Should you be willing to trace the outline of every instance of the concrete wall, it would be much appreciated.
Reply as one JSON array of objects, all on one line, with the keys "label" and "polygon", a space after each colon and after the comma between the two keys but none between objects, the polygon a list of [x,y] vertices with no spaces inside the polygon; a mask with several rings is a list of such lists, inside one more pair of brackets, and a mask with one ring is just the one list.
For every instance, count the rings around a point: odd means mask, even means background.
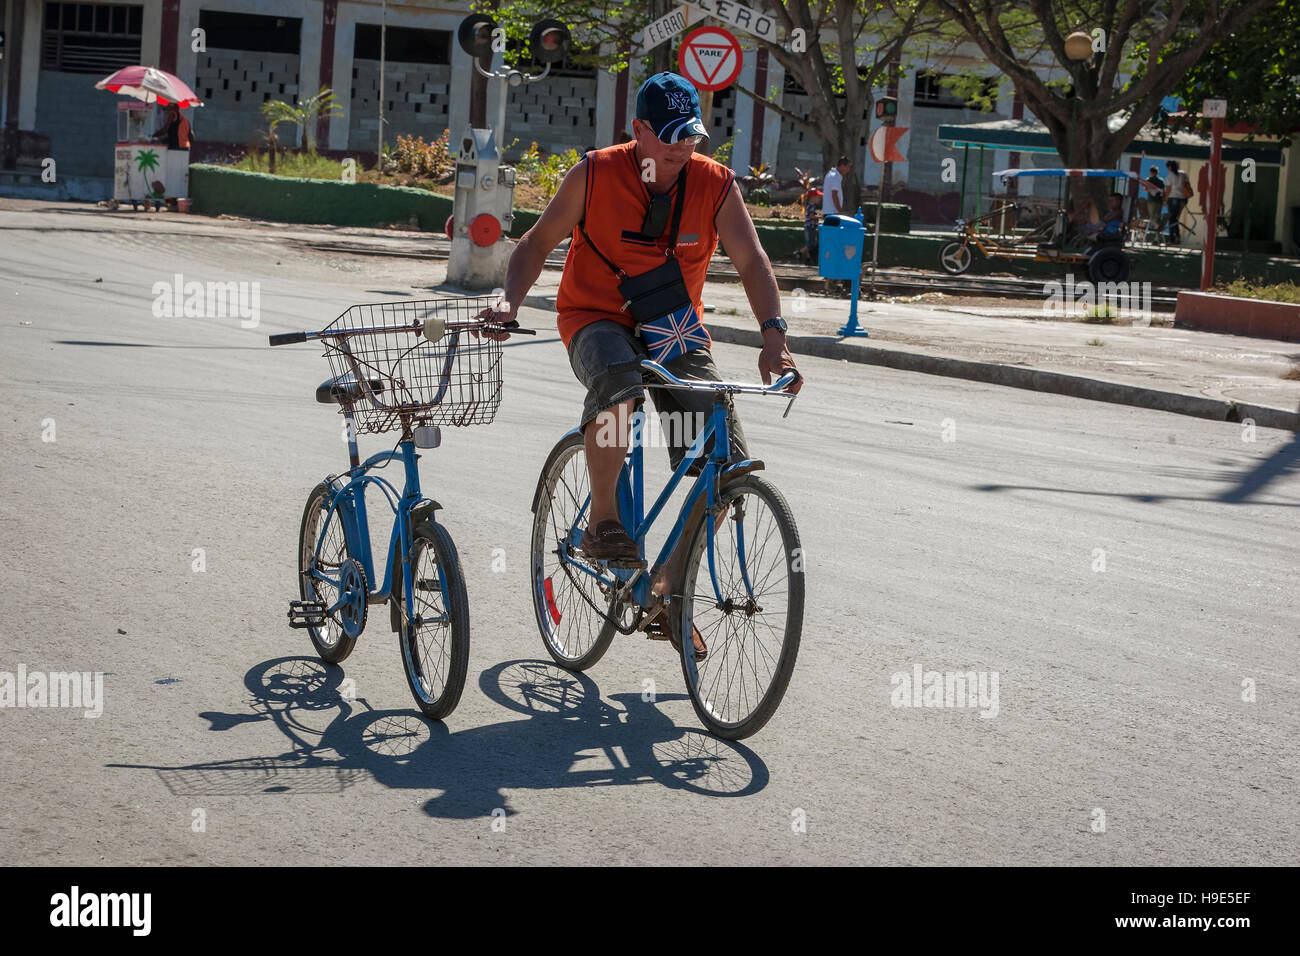
[{"label": "concrete wall", "polygon": [[[180,0],[176,74],[188,83],[206,104],[190,113],[196,143],[248,144],[264,126],[260,111],[261,103],[268,99],[294,103],[298,94],[314,94],[319,87],[319,70],[322,21],[322,8],[319,0],[209,0]],[[201,51],[194,50],[193,31],[198,28],[201,10],[301,19],[298,54],[208,48]],[[296,128],[286,124],[277,128],[283,143],[296,134]],[[158,35],[158,20],[145,17],[146,30]]]},{"label": "concrete wall", "polygon": [[[385,102],[385,143],[395,143],[398,136],[413,135],[432,141],[448,128],[450,110],[451,66],[423,64],[385,62],[384,70]],[[353,59],[350,96],[345,117],[335,122],[347,124],[347,149],[373,152],[377,147],[379,119],[378,112],[379,60]]]},{"label": "concrete wall", "polygon": [[[775,155],[774,172],[778,181],[796,178],[795,169],[813,169],[819,180],[825,173],[821,142],[815,134],[781,116],[779,123],[779,145]],[[783,93],[781,105],[788,111],[797,115],[806,115],[808,98],[805,93]]]},{"label": "concrete wall", "polygon": [[37,77],[37,112],[42,118],[39,130],[50,137],[52,155],[56,163],[58,177],[73,176],[103,177],[110,184],[102,199],[111,194],[117,117],[116,96],[92,87],[99,78],[91,75],[41,70]]},{"label": "concrete wall", "polygon": [[[393,103],[393,115],[385,117],[385,143],[393,143],[398,135],[416,135],[432,140],[445,128],[450,128],[455,139],[467,125],[472,64],[452,38],[450,66],[387,63],[385,69],[386,100]],[[377,99],[378,61],[354,59],[356,24],[380,25],[381,12],[379,3],[339,2],[333,56],[333,90],[347,112],[331,121],[328,146],[336,150],[354,149],[374,152],[378,142],[378,120]],[[442,3],[437,9],[392,3],[387,8],[386,25],[454,32],[468,11],[468,4]],[[395,90],[394,69],[404,72],[401,94]],[[420,102],[420,94],[434,97],[428,102]],[[403,97],[407,91],[414,95],[411,101]],[[416,102],[421,106],[418,115],[413,107]],[[355,98],[353,94],[354,82],[358,85]],[[448,87],[444,98],[440,87]]]},{"label": "concrete wall", "polygon": [[[194,90],[205,105],[191,113],[195,139],[208,142],[247,143],[265,126],[260,111],[263,102],[279,100],[294,104],[303,90],[300,84],[300,56],[286,53],[272,53],[211,48],[198,56]],[[276,129],[282,143],[295,145],[296,127],[284,123]]]},{"label": "concrete wall", "polygon": [[[52,152],[59,178],[78,178],[90,182],[89,192],[84,188],[78,191],[79,196],[103,198],[112,192],[113,146],[116,136],[116,95],[93,88],[103,76],[86,73],[68,73],[41,69],[40,51],[44,12],[43,0],[10,0],[25,3],[22,78],[18,120],[21,129],[35,129],[50,136]],[[159,47],[157,24],[163,0],[141,0],[142,14],[141,60],[147,63],[156,61]],[[95,192],[99,179],[103,180],[102,196]]]},{"label": "concrete wall", "polygon": [[[583,149],[587,147],[611,145],[597,141],[597,77],[548,77],[543,80],[512,88],[507,102],[505,144],[518,140],[514,148],[507,151],[507,157],[513,158],[533,141],[548,153],[562,152],[570,148]],[[489,112],[488,125],[495,125],[495,115]]]}]

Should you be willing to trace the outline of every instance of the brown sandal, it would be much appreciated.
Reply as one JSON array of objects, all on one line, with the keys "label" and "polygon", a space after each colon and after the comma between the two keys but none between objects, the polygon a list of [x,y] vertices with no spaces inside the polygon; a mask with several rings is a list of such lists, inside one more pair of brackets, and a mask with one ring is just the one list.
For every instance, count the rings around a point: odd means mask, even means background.
[{"label": "brown sandal", "polygon": [[587,556],[597,560],[630,561],[637,561],[639,557],[637,546],[617,519],[607,519],[587,528],[578,546]]}]

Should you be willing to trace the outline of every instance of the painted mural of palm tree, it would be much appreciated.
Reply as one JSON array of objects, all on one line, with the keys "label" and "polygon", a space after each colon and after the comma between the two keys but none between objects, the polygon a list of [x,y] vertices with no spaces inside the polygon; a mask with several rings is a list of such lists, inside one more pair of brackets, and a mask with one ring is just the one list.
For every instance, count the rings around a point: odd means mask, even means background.
[{"label": "painted mural of palm tree", "polygon": [[136,156],[137,171],[142,174],[156,170],[159,164],[159,157],[156,151],[151,149],[139,151]]}]

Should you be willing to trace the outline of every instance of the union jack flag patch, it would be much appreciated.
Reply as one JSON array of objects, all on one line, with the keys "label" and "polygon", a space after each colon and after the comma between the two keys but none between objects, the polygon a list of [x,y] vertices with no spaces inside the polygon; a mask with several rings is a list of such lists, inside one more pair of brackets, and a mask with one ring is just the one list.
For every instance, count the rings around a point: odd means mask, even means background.
[{"label": "union jack flag patch", "polygon": [[650,357],[653,361],[662,364],[690,351],[709,346],[710,341],[692,302],[681,308],[656,320],[638,325],[638,331],[643,339]]}]

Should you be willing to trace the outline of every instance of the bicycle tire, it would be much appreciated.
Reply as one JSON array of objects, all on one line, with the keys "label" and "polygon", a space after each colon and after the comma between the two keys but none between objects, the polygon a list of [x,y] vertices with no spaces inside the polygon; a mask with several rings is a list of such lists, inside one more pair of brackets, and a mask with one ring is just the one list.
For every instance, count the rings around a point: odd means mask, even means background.
[{"label": "bicycle tire", "polygon": [[939,259],[941,267],[951,275],[962,275],[969,271],[973,263],[973,253],[969,243],[962,241],[953,241],[944,245],[940,251]]},{"label": "bicycle tire", "polygon": [[[696,586],[703,561],[703,582],[708,591],[703,601],[712,609],[719,610],[709,582],[706,556],[707,518],[703,513],[690,531],[688,553],[680,582],[674,582],[674,613],[677,617],[677,633],[683,635],[681,657],[684,680],[696,714],[709,732],[728,740],[740,740],[759,732],[773,716],[786,692],[794,668],[800,642],[805,598],[803,556],[797,527],[786,499],[774,485],[758,475],[745,475],[722,486],[717,513],[727,522],[737,500],[746,494],[763,502],[778,532],[786,571],[785,618],[780,648],[767,685],[752,708],[735,719],[728,719],[727,706],[714,700],[715,692],[729,662],[743,666],[746,660],[758,660],[760,655],[736,653],[729,639],[719,647],[719,634],[709,625],[699,628],[709,647],[707,659],[696,664],[691,630],[701,609],[696,599]],[[755,597],[777,593],[755,587]],[[724,558],[715,551],[720,577]],[[763,571],[760,563],[755,563],[754,577]],[[768,552],[766,538],[758,557]],[[756,536],[746,542],[747,555]],[[732,610],[722,613],[721,619],[731,618]],[[720,579],[719,586],[726,591],[726,583]],[[740,579],[740,591],[744,591],[744,578]],[[721,528],[714,528],[720,538]]]},{"label": "bicycle tire", "polygon": [[416,528],[413,535],[410,565],[416,590],[423,588],[432,593],[431,579],[421,576],[421,560],[431,549],[440,580],[437,589],[442,599],[447,634],[441,638],[440,658],[446,656],[446,668],[438,668],[437,673],[444,675],[440,681],[427,672],[428,649],[421,646],[418,621],[422,614],[402,613],[403,626],[399,636],[404,671],[410,691],[417,705],[425,716],[435,720],[443,720],[454,711],[462,695],[468,667],[470,642],[468,598],[464,577],[454,542],[445,527],[432,521],[425,521]]},{"label": "bicycle tire", "polygon": [[[598,584],[593,593],[581,587],[590,579],[584,572],[567,569],[559,554],[562,545],[558,535],[569,528],[581,503],[581,484],[576,491],[570,490],[566,476],[588,481],[583,436],[578,433],[564,437],[553,449],[543,467],[530,539],[530,589],[535,616],[545,648],[555,662],[570,670],[582,671],[594,666],[608,650],[616,630],[617,612],[612,608],[601,609],[595,595],[600,593]],[[569,505],[572,510],[561,519],[557,516],[557,491],[563,483],[566,491],[560,505]],[[578,632],[595,633],[589,640],[580,639],[583,635],[573,633],[576,624]],[[547,554],[555,557],[555,569],[547,568]]]},{"label": "bicycle tire", "polygon": [[[317,554],[317,543],[320,536],[320,521],[324,520],[332,492],[323,481],[317,485],[308,496],[300,526],[298,571],[301,600],[306,601],[317,601],[328,606],[337,598],[330,595],[330,586],[321,584],[309,576],[308,571],[314,558],[321,564],[321,558]],[[357,636],[348,637],[336,616],[330,616],[323,627],[307,627],[308,634],[319,657],[329,664],[339,664],[349,656],[355,647]],[[320,544],[332,553],[324,556],[324,563],[341,569],[343,563],[350,559],[342,526],[335,516],[331,521],[331,533],[338,536]],[[364,629],[365,602],[362,606],[362,626]]]}]

